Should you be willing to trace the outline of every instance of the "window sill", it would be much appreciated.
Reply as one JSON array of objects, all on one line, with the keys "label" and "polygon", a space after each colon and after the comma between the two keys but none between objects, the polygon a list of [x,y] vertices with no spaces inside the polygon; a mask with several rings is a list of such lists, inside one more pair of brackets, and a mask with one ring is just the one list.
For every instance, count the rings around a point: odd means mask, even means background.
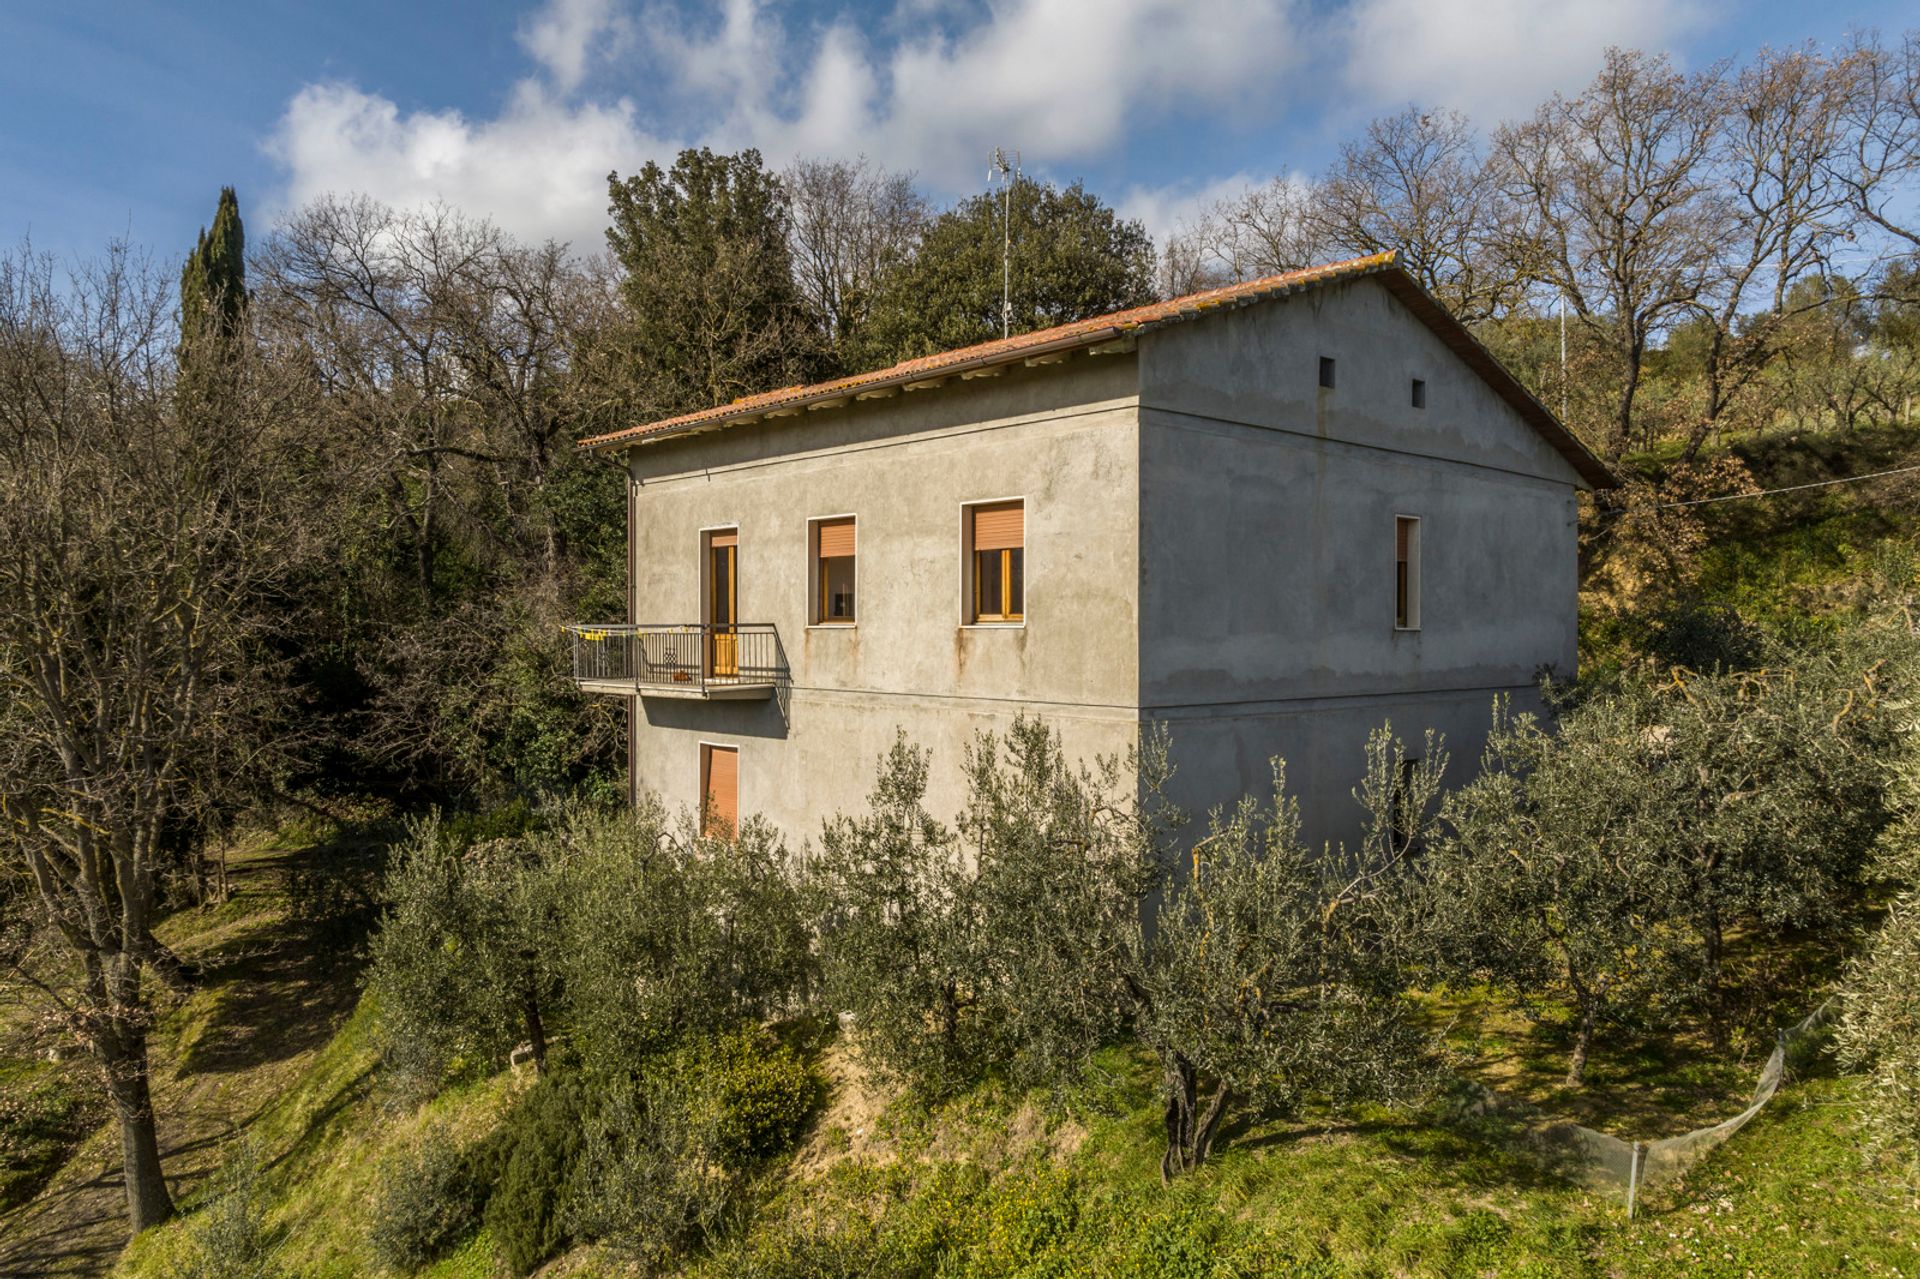
[{"label": "window sill", "polygon": [[1023,619],[1015,621],[994,621],[986,620],[960,624],[962,630],[1016,630],[1025,628],[1027,622]]},{"label": "window sill", "polygon": [[1409,626],[1395,625],[1393,629],[1395,633],[1406,634],[1419,634],[1422,628],[1417,625]]},{"label": "window sill", "polygon": [[851,631],[857,629],[857,620],[847,622],[819,622],[809,624],[803,628],[807,630],[832,631]]}]

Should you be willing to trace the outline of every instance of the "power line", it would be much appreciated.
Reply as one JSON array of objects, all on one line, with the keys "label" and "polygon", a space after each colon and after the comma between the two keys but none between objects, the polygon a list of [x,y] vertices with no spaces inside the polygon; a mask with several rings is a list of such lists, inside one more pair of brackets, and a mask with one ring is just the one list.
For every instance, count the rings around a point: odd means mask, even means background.
[{"label": "power line", "polygon": [[1920,463],[1861,475],[1823,480],[1758,491],[1662,503],[1653,509],[1667,509],[1719,503],[1853,483],[1920,471]]}]

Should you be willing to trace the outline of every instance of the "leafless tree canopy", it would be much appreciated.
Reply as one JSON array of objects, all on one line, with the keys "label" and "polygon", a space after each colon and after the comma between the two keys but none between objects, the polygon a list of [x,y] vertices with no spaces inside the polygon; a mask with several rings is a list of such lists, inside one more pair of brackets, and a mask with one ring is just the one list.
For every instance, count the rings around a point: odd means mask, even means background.
[{"label": "leafless tree canopy", "polygon": [[36,985],[103,1069],[121,1123],[130,1211],[136,1229],[169,1215],[148,1097],[143,967],[165,963],[152,937],[162,879],[178,866],[168,831],[230,805],[273,770],[279,686],[271,647],[284,586],[313,543],[278,482],[306,408],[305,388],[236,357],[191,390],[173,382],[171,300],[157,277],[120,253],[95,270],[62,281],[47,261],[21,253],[0,261],[0,702],[6,730],[0,737],[0,858],[28,874],[39,908],[31,922],[65,941],[60,963],[42,963],[48,952],[15,937],[5,981]]},{"label": "leafless tree canopy", "polygon": [[801,160],[783,176],[791,200],[790,229],[794,273],[804,299],[818,316],[830,343],[845,342],[865,321],[881,278],[912,256],[930,212],[926,199],[913,187],[913,174],[888,172],[861,158],[853,161]]},{"label": "leafless tree canopy", "polygon": [[[1903,265],[1920,246],[1920,35],[1895,42],[1868,35],[1833,53],[1810,46],[1760,50],[1744,63],[1682,73],[1662,58],[1616,48],[1590,86],[1493,131],[1484,144],[1471,122],[1456,114],[1412,107],[1374,121],[1317,180],[1286,176],[1217,202],[1171,237],[1162,262],[1162,288],[1171,294],[1343,257],[1395,248],[1406,270],[1518,365],[1544,399],[1566,405],[1589,440],[1611,456],[1662,435],[1679,435],[1689,456],[1726,429],[1765,426],[1775,397],[1761,392],[1782,374],[1788,344],[1798,340],[1802,370],[1809,350],[1796,317],[1847,294],[1868,307],[1912,276]],[[1536,377],[1527,325],[1564,307],[1574,324],[1568,365]],[[1885,388],[1899,360],[1829,374],[1875,387],[1879,404],[1906,404]],[[1649,394],[1649,369],[1661,357],[1686,371]]]}]

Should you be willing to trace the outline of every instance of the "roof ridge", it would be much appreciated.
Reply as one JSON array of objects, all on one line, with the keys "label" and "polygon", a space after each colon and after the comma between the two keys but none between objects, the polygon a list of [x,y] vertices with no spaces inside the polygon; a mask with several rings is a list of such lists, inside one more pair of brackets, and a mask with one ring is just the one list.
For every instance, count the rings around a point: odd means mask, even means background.
[{"label": "roof ridge", "polygon": [[1391,250],[1269,275],[1028,332],[917,357],[882,368],[809,384],[797,384],[738,398],[730,402],[621,429],[582,440],[578,447],[590,449],[735,417],[757,416],[769,410],[879,386],[978,362],[983,363],[1064,342],[1069,343],[1107,332],[1124,333],[1182,318],[1219,305],[1261,298],[1275,291],[1336,278],[1355,277],[1396,265],[1399,254]]}]

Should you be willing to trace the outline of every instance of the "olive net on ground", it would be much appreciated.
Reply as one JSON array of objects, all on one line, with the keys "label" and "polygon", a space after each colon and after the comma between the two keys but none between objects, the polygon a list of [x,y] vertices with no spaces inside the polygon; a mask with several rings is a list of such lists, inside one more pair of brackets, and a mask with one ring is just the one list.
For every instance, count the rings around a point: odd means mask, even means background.
[{"label": "olive net on ground", "polygon": [[1561,1174],[1596,1189],[1614,1192],[1631,1204],[1639,1191],[1675,1180],[1702,1157],[1744,1127],[1776,1095],[1791,1068],[1806,1058],[1829,1019],[1830,1001],[1794,1025],[1779,1031],[1775,1046],[1761,1070],[1748,1107],[1724,1121],[1680,1135],[1646,1141],[1630,1141],[1574,1123],[1547,1119],[1528,1103],[1488,1091],[1483,1110],[1514,1125],[1513,1135]]}]

